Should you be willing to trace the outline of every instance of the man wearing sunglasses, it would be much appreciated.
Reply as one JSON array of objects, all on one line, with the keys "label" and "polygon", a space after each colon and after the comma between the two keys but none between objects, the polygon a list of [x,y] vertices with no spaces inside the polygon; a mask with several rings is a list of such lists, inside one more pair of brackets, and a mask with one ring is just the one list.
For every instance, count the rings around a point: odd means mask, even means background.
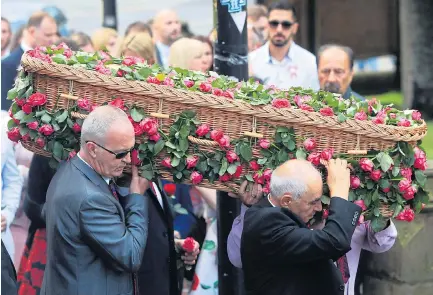
[{"label": "man wearing sunglasses", "polygon": [[41,294],[90,294],[137,294],[136,283],[134,273],[138,270],[141,264],[147,239],[148,225],[148,197],[143,194],[150,185],[147,180],[138,176],[137,167],[133,167],[129,195],[120,198],[111,180],[121,175],[126,165],[131,162],[130,152],[135,144],[134,130],[126,114],[121,110],[112,106],[101,106],[95,110],[84,120],[81,133],[81,148],[78,154],[70,160],[60,165],[49,186],[43,212],[46,222],[47,244],[47,262],[43,280]]},{"label": "man wearing sunglasses", "polygon": [[301,47],[294,42],[294,38],[297,32],[299,26],[296,16],[296,12],[294,6],[287,1],[283,1],[270,5],[268,21],[269,26],[268,31],[268,42],[258,49],[249,54],[249,59],[251,75],[259,78],[264,81],[265,85],[269,86],[273,85],[281,89],[287,89],[291,87],[298,87],[311,88],[315,90],[319,89],[317,73],[316,59],[314,55]]}]

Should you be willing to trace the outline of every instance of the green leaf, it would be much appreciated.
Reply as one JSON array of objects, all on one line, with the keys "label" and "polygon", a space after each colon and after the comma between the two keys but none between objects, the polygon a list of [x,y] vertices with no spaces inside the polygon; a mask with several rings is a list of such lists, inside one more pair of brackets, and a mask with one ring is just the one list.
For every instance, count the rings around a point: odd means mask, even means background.
[{"label": "green leaf", "polygon": [[21,135],[22,136],[26,135],[29,131],[29,128],[23,126],[19,126],[19,130]]},{"label": "green leaf", "polygon": [[271,152],[268,150],[261,149],[260,151],[261,155],[267,158],[271,157],[272,156],[272,152]]},{"label": "green leaf", "polygon": [[205,290],[206,290],[211,288],[212,287],[204,284],[200,284],[201,288]]},{"label": "green leaf", "polygon": [[228,168],[228,162],[226,158],[225,157],[222,161],[221,166],[219,170],[218,174],[221,176],[225,174]]},{"label": "green leaf", "polygon": [[180,158],[176,157],[174,157],[171,162],[172,167],[176,167],[178,166],[180,162]]},{"label": "green leaf", "polygon": [[295,150],[296,146],[296,142],[295,141],[290,139],[287,143],[285,142],[284,141],[284,145],[291,151]]},{"label": "green leaf", "polygon": [[40,110],[42,111],[37,111],[36,113],[36,117],[40,117],[44,115],[46,112],[46,110]]},{"label": "green leaf", "polygon": [[246,180],[248,180],[250,182],[254,182],[253,178],[250,174],[246,174],[248,175],[245,175]]},{"label": "green leaf", "polygon": [[187,118],[191,119],[195,117],[196,116],[196,112],[192,110],[185,110],[187,111],[183,111],[182,114],[184,116]]},{"label": "green leaf", "polygon": [[337,117],[339,122],[341,123],[346,121],[347,120],[346,116],[342,113],[338,113],[338,116]]},{"label": "green leaf", "polygon": [[189,126],[185,125],[183,125],[180,130],[179,135],[180,133],[180,137],[185,139],[189,136],[190,132],[190,130]]},{"label": "green leaf", "polygon": [[302,149],[298,149],[296,152],[296,158],[298,159],[305,160],[307,157],[306,152]]},{"label": "green leaf", "polygon": [[189,143],[188,139],[184,138],[180,138],[179,141],[179,149],[184,152],[188,150],[189,144]]},{"label": "green leaf", "polygon": [[175,176],[178,180],[182,180],[183,175],[182,172],[181,173],[180,171],[176,173]]},{"label": "green leaf", "polygon": [[385,189],[390,187],[391,185],[388,179],[381,179],[379,182],[379,184],[380,188]]},{"label": "green leaf", "polygon": [[354,191],[350,190],[349,192],[349,196],[348,200],[352,202],[356,200],[357,198],[357,197]]},{"label": "green leaf", "polygon": [[219,287],[219,281],[215,281],[213,286],[215,290],[216,289]]},{"label": "green leaf", "polygon": [[140,169],[140,175],[148,180],[152,180],[153,178],[153,174],[152,170],[142,169]]},{"label": "green leaf", "polygon": [[245,143],[241,145],[240,150],[241,156],[245,161],[249,162],[252,158],[252,152],[251,147],[247,144]]},{"label": "green leaf", "polygon": [[289,132],[289,128],[280,126],[278,128],[277,126],[276,132],[278,133],[282,133],[287,132],[287,133]]},{"label": "green leaf", "polygon": [[138,74],[139,74],[145,79],[149,77],[152,73],[152,69],[150,68],[144,67],[139,70],[138,69]]},{"label": "green leaf", "polygon": [[8,100],[12,100],[16,98],[17,98],[18,94],[17,90],[14,88],[10,89],[7,93],[7,96]]},{"label": "green leaf", "polygon": [[383,154],[380,160],[380,166],[383,172],[387,172],[394,163],[393,159],[387,154]]},{"label": "green leaf", "polygon": [[21,122],[28,123],[35,121],[37,121],[34,118],[34,113],[30,113],[30,114],[24,116],[22,120],[21,121]]},{"label": "green leaf", "polygon": [[372,202],[374,203],[379,200],[379,194],[378,189],[376,189],[373,194],[372,197]]},{"label": "green leaf", "polygon": [[326,196],[327,195],[322,195],[321,198],[321,202],[327,205],[331,204],[330,203],[330,197]]},{"label": "green leaf", "polygon": [[61,143],[57,141],[55,141],[53,147],[53,154],[56,158],[61,159],[63,154],[63,147]]},{"label": "green leaf", "polygon": [[371,222],[371,227],[374,232],[379,232],[384,229],[387,223],[387,220],[385,218],[381,217],[375,217]]},{"label": "green leaf", "polygon": [[373,190],[374,185],[375,185],[373,181],[369,180],[367,182],[367,189],[371,190],[372,188]]},{"label": "green leaf", "polygon": [[380,208],[378,207],[374,207],[373,212],[374,216],[379,217],[380,215]]},{"label": "green leaf", "polygon": [[282,150],[281,149],[278,153],[277,157],[278,159],[278,161],[282,162],[286,162],[288,159],[288,153],[286,151]]},{"label": "green leaf", "polygon": [[172,149],[176,149],[176,146],[172,143],[168,141],[164,143],[166,144],[165,145],[170,148]]},{"label": "green leaf", "polygon": [[60,64],[66,64],[66,57],[64,55],[60,54],[54,54],[56,55],[52,56],[52,59],[55,63]]},{"label": "green leaf", "polygon": [[160,153],[161,152],[165,145],[165,141],[161,139],[155,144],[154,149],[154,155],[156,155]]},{"label": "green leaf", "polygon": [[132,108],[130,113],[131,117],[134,121],[138,123],[143,120],[145,116],[143,111],[141,109],[133,108]]},{"label": "green leaf", "polygon": [[201,161],[196,165],[196,168],[199,172],[204,173],[207,171],[208,167],[207,161],[205,160]]},{"label": "green leaf", "polygon": [[67,119],[68,115],[68,111],[66,110],[64,110],[60,115],[56,117],[56,120],[58,123],[62,123]]},{"label": "green leaf", "polygon": [[51,117],[51,116],[46,113],[41,117],[41,121],[48,124],[49,123],[50,123],[52,118]]},{"label": "green leaf", "polygon": [[394,218],[403,210],[403,206],[397,203],[395,203],[390,206],[390,210],[392,210],[394,212],[392,218]]},{"label": "green leaf", "polygon": [[415,177],[417,182],[422,186],[424,186],[426,182],[426,176],[423,171],[419,170],[416,170],[415,173]]},{"label": "green leaf", "polygon": [[227,167],[227,172],[231,175],[232,175],[236,172],[237,168],[240,165],[236,164],[230,164],[228,168]]},{"label": "green leaf", "polygon": [[8,131],[9,130],[12,128],[17,126],[17,125],[13,119],[10,119],[7,124]]},{"label": "green leaf", "polygon": [[18,112],[14,114],[14,118],[17,120],[21,121],[25,116],[26,114],[21,110],[19,111]]},{"label": "green leaf", "polygon": [[257,160],[257,162],[259,165],[263,165],[267,162],[267,158],[261,158]]},{"label": "green leaf", "polygon": [[397,177],[400,171],[400,168],[398,166],[394,166],[392,170],[392,175],[393,177]]}]

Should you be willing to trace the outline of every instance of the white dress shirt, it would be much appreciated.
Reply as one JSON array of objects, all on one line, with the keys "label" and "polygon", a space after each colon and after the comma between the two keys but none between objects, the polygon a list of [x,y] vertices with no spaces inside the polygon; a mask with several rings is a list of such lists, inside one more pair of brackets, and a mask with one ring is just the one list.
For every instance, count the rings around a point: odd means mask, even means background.
[{"label": "white dress shirt", "polygon": [[282,61],[277,61],[270,55],[269,48],[269,41],[267,43],[249,54],[249,63],[251,67],[252,75],[262,80],[266,86],[275,86],[280,89],[288,89],[292,87],[297,87],[310,88],[317,92],[320,88],[317,70],[316,58],[313,54],[299,46],[294,42],[292,42],[287,55]]}]

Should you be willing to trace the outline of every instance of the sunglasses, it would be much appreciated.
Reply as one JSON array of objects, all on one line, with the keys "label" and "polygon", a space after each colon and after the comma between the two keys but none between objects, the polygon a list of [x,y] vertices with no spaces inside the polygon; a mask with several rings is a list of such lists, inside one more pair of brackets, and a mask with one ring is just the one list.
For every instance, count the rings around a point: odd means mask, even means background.
[{"label": "sunglasses", "polygon": [[284,21],[280,22],[276,20],[271,20],[273,21],[269,21],[269,26],[273,28],[277,28],[281,23],[282,28],[285,29],[289,29],[294,23],[288,21]]},{"label": "sunglasses", "polygon": [[129,150],[120,152],[116,152],[118,153],[112,151],[97,143],[92,141],[86,141],[86,143],[91,142],[98,146],[99,147],[112,154],[116,156],[114,157],[117,159],[122,159],[128,155],[134,148],[134,147]]}]

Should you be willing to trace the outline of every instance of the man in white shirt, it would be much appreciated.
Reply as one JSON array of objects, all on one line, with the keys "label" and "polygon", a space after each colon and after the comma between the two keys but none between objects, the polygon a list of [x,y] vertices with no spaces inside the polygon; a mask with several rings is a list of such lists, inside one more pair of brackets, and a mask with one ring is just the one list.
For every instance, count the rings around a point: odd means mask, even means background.
[{"label": "man in white shirt", "polygon": [[293,40],[297,32],[299,26],[296,16],[296,12],[294,6],[286,1],[282,1],[271,5],[269,9],[269,40],[265,45],[249,54],[250,71],[250,75],[260,79],[268,86],[272,85],[282,89],[287,89],[291,87],[297,87],[310,88],[315,90],[319,90],[319,85],[317,71],[316,59],[314,55],[296,44]]},{"label": "man in white shirt", "polygon": [[175,11],[169,10],[160,11],[155,17],[152,30],[154,34],[154,38],[155,42],[157,59],[158,64],[164,67],[169,67],[168,61],[169,53],[171,44],[181,37],[181,24],[177,15]]}]

